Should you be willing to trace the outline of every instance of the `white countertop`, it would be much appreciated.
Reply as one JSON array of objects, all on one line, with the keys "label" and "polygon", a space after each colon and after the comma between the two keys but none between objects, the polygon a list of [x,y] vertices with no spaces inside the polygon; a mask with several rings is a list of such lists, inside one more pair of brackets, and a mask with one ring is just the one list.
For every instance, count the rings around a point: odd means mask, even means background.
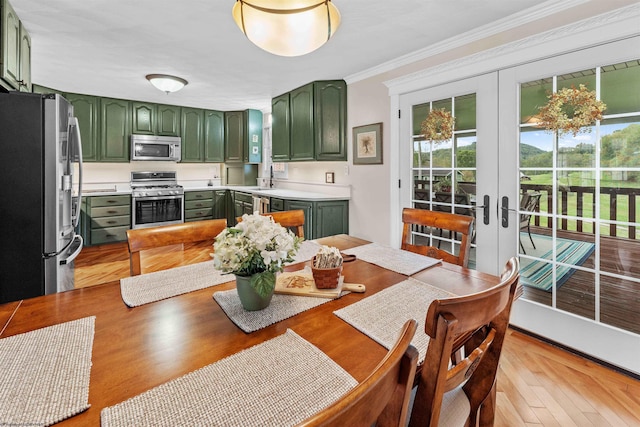
[{"label": "white countertop", "polygon": [[[204,184],[196,184],[184,185],[184,191],[190,191],[213,190],[226,190],[239,191],[265,197],[273,197],[292,200],[326,201],[337,200],[349,200],[349,197],[328,194],[324,193],[285,189],[271,188],[262,188],[255,186],[231,186],[215,185],[211,186]],[[83,189],[83,196],[102,196],[131,194],[131,189],[129,185],[125,184],[92,184]]]}]

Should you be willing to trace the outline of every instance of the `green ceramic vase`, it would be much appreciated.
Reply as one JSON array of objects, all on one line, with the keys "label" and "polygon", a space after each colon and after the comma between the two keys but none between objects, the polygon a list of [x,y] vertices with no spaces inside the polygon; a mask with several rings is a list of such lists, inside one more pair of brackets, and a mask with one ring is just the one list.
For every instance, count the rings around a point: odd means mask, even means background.
[{"label": "green ceramic vase", "polygon": [[273,291],[264,297],[257,293],[250,283],[253,276],[242,276],[236,275],[236,287],[240,301],[244,309],[248,311],[257,311],[266,308],[270,303],[273,295]]}]

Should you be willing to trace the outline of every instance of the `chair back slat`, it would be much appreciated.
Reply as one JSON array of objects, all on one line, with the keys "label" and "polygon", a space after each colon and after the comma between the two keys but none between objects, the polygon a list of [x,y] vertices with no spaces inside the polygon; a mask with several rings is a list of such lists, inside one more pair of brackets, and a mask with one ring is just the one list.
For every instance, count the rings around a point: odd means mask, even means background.
[{"label": "chair back slat", "polygon": [[133,276],[141,274],[140,255],[140,251],[150,249],[178,244],[202,242],[210,240],[212,245],[216,236],[226,228],[227,223],[226,219],[215,219],[176,224],[146,228],[127,230],[127,239],[130,261],[130,274]]},{"label": "chair back slat", "polygon": [[[462,215],[445,212],[411,208],[404,208],[402,212],[403,230],[401,247],[402,249],[441,259],[445,261],[466,267],[468,263],[468,258],[470,250],[471,238],[473,232],[474,220],[473,216]],[[460,248],[458,254],[453,254],[433,246],[413,244],[411,240],[412,234],[412,226],[419,226],[445,230],[461,234]]]}]

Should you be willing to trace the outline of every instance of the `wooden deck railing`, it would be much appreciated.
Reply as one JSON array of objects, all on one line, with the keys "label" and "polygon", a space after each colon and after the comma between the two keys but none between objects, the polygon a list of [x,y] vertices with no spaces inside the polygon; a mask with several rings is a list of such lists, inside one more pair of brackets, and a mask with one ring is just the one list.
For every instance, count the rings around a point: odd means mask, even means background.
[{"label": "wooden deck railing", "polygon": [[[578,218],[588,218],[595,219],[595,203],[596,189],[592,186],[563,186],[559,191],[559,200],[560,206],[557,212],[562,215],[568,215],[570,204],[570,194],[575,192],[576,214],[576,231],[583,232],[584,221]],[[618,199],[622,197],[628,197],[627,222],[632,223],[637,222],[636,197],[640,195],[640,188],[633,188],[600,187],[600,195],[609,195],[609,220],[614,221],[618,219]],[[542,198],[547,200],[547,212],[553,212],[553,194],[550,185],[520,183],[522,191],[536,191],[542,193]],[[636,240],[636,226],[629,224],[628,229],[628,236],[623,237]],[[618,226],[612,222],[609,227],[609,235],[613,237],[618,236]],[[570,230],[567,218],[562,218],[557,226],[562,230]],[[534,222],[535,226],[541,226],[541,216],[534,216]],[[551,221],[547,221],[547,228],[553,227]],[[595,234],[595,228],[592,227],[591,233]],[[586,209],[587,203],[591,205],[590,209]],[[604,202],[600,209],[606,209]],[[584,197],[591,194],[591,197]]]}]

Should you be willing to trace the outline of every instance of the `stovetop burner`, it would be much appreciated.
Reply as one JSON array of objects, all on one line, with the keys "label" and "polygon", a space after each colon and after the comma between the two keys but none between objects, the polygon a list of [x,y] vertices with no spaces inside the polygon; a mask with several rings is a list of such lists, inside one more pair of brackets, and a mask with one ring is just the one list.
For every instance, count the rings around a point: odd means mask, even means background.
[{"label": "stovetop burner", "polygon": [[131,177],[132,197],[139,197],[176,196],[181,196],[185,193],[182,186],[177,184],[176,172],[132,172]]}]

